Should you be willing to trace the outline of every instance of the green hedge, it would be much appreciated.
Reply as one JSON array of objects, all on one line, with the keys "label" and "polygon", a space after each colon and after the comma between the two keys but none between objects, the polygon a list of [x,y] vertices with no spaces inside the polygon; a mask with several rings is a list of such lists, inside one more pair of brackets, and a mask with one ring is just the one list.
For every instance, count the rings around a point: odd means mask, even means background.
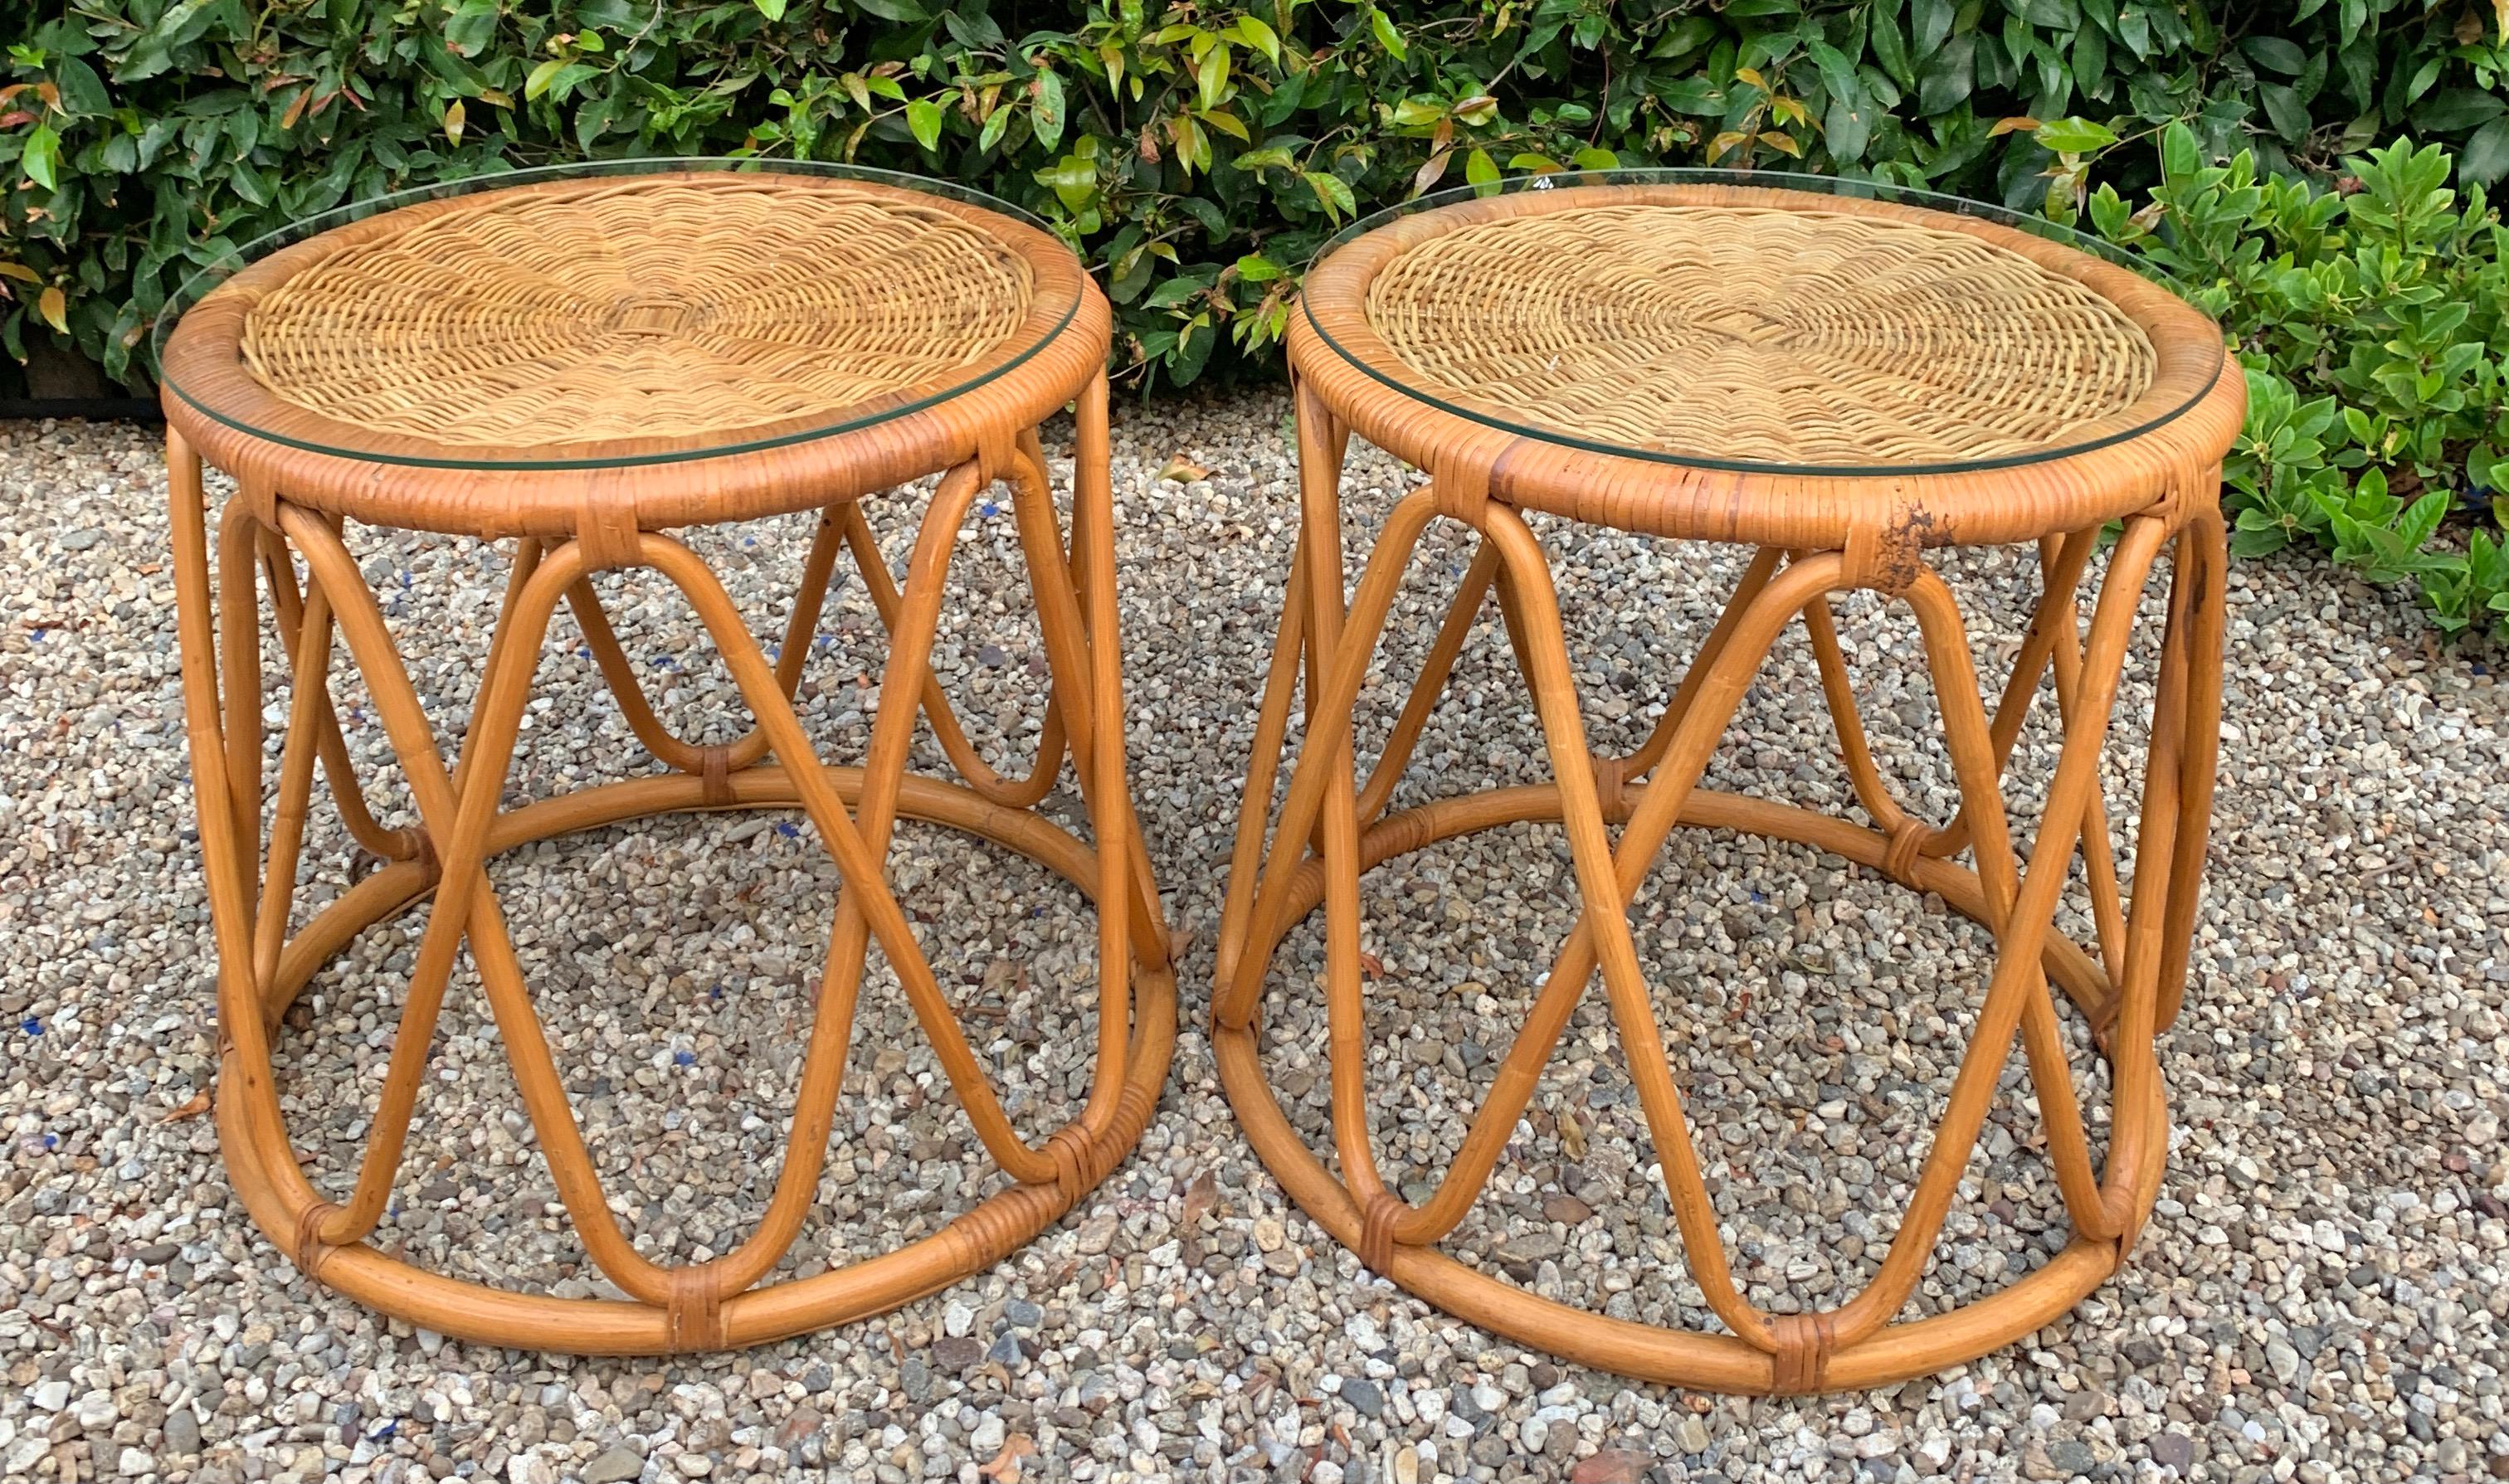
[{"label": "green hedge", "polygon": [[2224,324],[2247,368],[2252,400],[2245,429],[2225,469],[2234,553],[2260,557],[2295,543],[2314,544],[2373,583],[2410,583],[2444,632],[2509,635],[2509,495],[2498,489],[2509,461],[2509,233],[2480,186],[2451,189],[2454,167],[2439,147],[2398,143],[2350,161],[2331,190],[2299,178],[2264,176],[2246,151],[2223,167],[2206,163],[2191,131],[2172,125],[2158,153],[2163,176],[2140,209],[2105,185],[2087,202],[2097,229],[2169,272]]},{"label": "green hedge", "polygon": [[[2509,633],[2509,573],[2492,467],[2509,441],[2509,242],[2481,190],[2509,171],[2509,0],[1483,0],[1479,3],[1012,4],[925,0],[86,0],[0,22],[8,68],[0,93],[0,344],[22,359],[30,336],[54,336],[140,389],[153,317],[193,267],[289,220],[412,184],[572,158],[741,152],[838,160],[952,176],[1053,219],[1101,275],[1120,312],[1119,370],[1144,387],[1272,360],[1304,258],[1341,222],[1436,186],[1568,166],[1662,164],[1821,169],[1927,186],[2088,222],[2178,274],[2226,322],[2251,370],[2254,414],[2228,476],[2243,553],[2311,542],[2375,581],[2413,583],[2445,630]],[[2400,133],[2424,142],[2362,158]]]},{"label": "green hedge", "polygon": [[134,388],[145,384],[147,328],[188,265],[297,216],[405,185],[572,157],[762,151],[942,173],[1021,202],[1065,226],[1122,307],[1121,369],[1182,385],[1215,360],[1272,353],[1298,264],[1334,223],[1437,183],[1575,163],[1759,165],[1866,173],[2035,207],[2052,188],[2060,215],[2094,167],[2129,187],[2149,183],[2148,150],[2100,151],[2182,119],[2211,156],[2250,147],[2265,169],[2316,168],[2401,130],[2453,146],[2469,182],[2509,169],[2497,7],[2465,0],[2305,0],[2239,7],[2209,0],[1517,0],[1455,3],[1070,4],[851,0],[81,0],[74,6],[19,1],[0,95],[0,286],[11,294],[0,341],[20,357],[29,335],[58,335]]}]

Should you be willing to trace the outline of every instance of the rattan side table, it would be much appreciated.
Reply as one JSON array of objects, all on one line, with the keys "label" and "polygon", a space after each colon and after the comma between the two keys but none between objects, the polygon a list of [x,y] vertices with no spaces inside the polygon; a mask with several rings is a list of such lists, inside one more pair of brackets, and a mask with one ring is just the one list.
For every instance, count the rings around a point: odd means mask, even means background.
[{"label": "rattan side table", "polygon": [[[1301,1207],[1372,1269],[1453,1314],[1577,1360],[1671,1384],[1784,1393],[1877,1385],[1976,1356],[2057,1317],[2115,1270],[2152,1207],[2168,1138],[2155,1038],[2178,1012],[2195,918],[2217,754],[2224,612],[2220,464],[2242,421],[2245,386],[2216,328],[2176,296],[2042,222],[1873,184],[1664,171],[1563,176],[1427,198],[1336,238],[1309,273],[1292,329],[1302,531],[1255,735],[1218,947],[1213,1034],[1226,1091],[1255,1148]],[[1860,862],[1987,926],[1997,952],[1970,1039],[1904,1210],[1860,1293],[1827,1310],[1749,1301],[1736,1278],[1629,922],[1628,904],[1675,824],[1776,836]],[[1416,1201],[1388,1187],[1370,1143],[1360,875],[1394,855],[1514,821],[1556,822],[1567,835],[1582,910],[1448,1162]],[[1577,1004],[1598,973],[1692,1278],[1722,1332],[1667,1329],[1566,1307],[1439,1250],[1479,1197]],[[1590,751],[1548,561],[1525,511],[1679,539],[1746,543],[1758,551],[1643,746],[1621,758]],[[1913,1319],[1906,1316],[2018,1032],[2073,1238],[2039,1268],[1984,1300]],[[1388,807],[1476,614],[1493,592],[1541,723],[1554,781]],[[1862,820],[1700,787],[1700,776],[1776,637],[1804,620]],[[1866,744],[1827,596],[1862,587],[1906,604],[1916,616],[1962,806],[1939,825],[1904,808]],[[1284,933],[1323,906],[1333,1169],[1286,1118],[1257,1057],[1264,984]],[[1372,771],[1356,777],[1352,717],[1391,605],[1431,521],[1469,525],[1479,546]],[[2130,890],[2120,886],[2098,770],[2143,589],[2165,551],[2173,566]],[[2043,593],[1996,710],[1982,698],[1961,610],[1928,553],[1990,543],[2037,543]],[[1354,433],[1430,473],[1387,517],[1347,598],[1337,476]],[[2016,846],[2005,820],[2006,760],[2051,669],[2064,738],[2037,838]],[[2086,1019],[2115,1078],[2105,1161],[2094,1159],[2048,982]],[[2080,946],[2053,930],[2054,907],[2079,854],[2097,941]],[[2084,638],[2074,596],[2109,523],[2122,522]],[[1281,752],[1300,686],[1307,729],[1275,817]]]},{"label": "rattan side table", "polygon": [[[944,185],[860,170],[681,160],[521,172],[336,211],[235,254],[170,306],[161,339],[185,705],[219,973],[217,1124],[234,1184],[258,1226],[314,1279],[427,1328],[491,1342],[584,1353],[662,1353],[744,1346],[885,1310],[992,1264],[1071,1207],[1134,1146],[1163,1084],[1176,1027],[1167,934],[1126,786],[1106,414],[1109,310],[1070,251],[1015,208]],[[528,841],[675,810],[802,810],[841,875],[782,1160],[766,1209],[744,1241],[707,1261],[666,1266],[641,1255],[601,1186],[485,865]],[[891,831],[900,815],[974,833],[1069,878],[1097,905],[1097,1063],[1078,1116],[1033,1142],[1012,1124],[885,875]],[[451,970],[467,947],[567,1220],[622,1300],[504,1292],[418,1269],[379,1247]],[[973,1132],[1009,1182],[923,1240],[863,1262],[762,1286],[804,1226],[825,1163],[870,945],[895,973]],[[371,924],[431,902],[357,1169],[309,1171],[289,1140],[272,1059],[282,1015],[319,970]],[[1034,761],[1025,777],[996,774],[969,743],[929,665],[951,559],[972,501],[1006,482],[1051,672]],[[449,765],[353,547],[358,525],[514,542],[510,575],[457,760]],[[555,607],[563,600],[642,745],[668,769],[517,804],[502,797]],[[612,568],[650,568],[683,596],[729,667],[753,723],[735,742],[693,744],[658,720],[588,577]],[[793,703],[834,573],[847,553],[891,640],[867,755],[859,767],[822,763]],[[717,577],[672,527],[821,511],[782,646],[771,662]],[[386,828],[345,743],[332,680],[334,640],[343,641],[407,780],[409,825]],[[295,910],[318,763],[350,835],[384,864],[309,916]],[[936,473],[902,591],[872,535],[865,498]],[[266,616],[290,655],[286,727],[274,780],[265,781],[261,635]],[[1076,402],[1077,446],[1067,546],[1036,427]],[[1094,839],[1086,843],[1037,812],[1070,757]],[[907,771],[918,717],[929,722],[959,781]],[[202,462],[236,476],[210,546]]]}]

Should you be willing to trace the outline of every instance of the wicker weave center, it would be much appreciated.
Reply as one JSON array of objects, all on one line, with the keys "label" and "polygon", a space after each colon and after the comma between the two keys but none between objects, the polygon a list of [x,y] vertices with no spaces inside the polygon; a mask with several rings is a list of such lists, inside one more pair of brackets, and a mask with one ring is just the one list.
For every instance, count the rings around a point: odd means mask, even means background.
[{"label": "wicker weave center", "polygon": [[946,385],[998,352],[1026,319],[1034,288],[1027,260],[949,211],[832,190],[798,178],[736,188],[649,179],[568,196],[502,192],[422,217],[407,230],[352,242],[278,284],[245,316],[241,348],[249,371],[274,396],[342,423],[451,446],[527,447],[606,439],[702,439],[794,420],[829,417]]},{"label": "wicker weave center", "polygon": [[1736,460],[1854,465],[2022,455],[2127,409],[2153,382],[2157,356],[2143,331],[2110,301],[2008,249],[1957,231],[1845,213],[1712,205],[1631,204],[1501,217],[1434,237],[1393,258],[1368,286],[1368,322],[1430,393],[1489,409],[1496,418],[1617,446]]}]

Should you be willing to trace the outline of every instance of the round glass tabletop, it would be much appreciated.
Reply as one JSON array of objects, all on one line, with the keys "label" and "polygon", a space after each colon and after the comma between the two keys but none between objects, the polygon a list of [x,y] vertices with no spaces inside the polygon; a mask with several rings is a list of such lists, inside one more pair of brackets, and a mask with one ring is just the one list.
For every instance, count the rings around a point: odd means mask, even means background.
[{"label": "round glass tabletop", "polygon": [[1300,302],[1317,339],[1355,367],[1401,395],[1509,433],[1629,459],[1757,473],[1860,476],[1992,469],[2071,456],[2134,438],[2187,412],[2212,389],[2226,355],[2222,334],[2155,273],[2109,244],[2042,218],[1926,191],[1824,176],[1669,169],[1549,173],[1438,192],[1358,221],[1326,244],[1309,268]]},{"label": "round glass tabletop", "polygon": [[163,388],[198,413],[262,440],[352,460],[457,468],[580,468],[718,457],[851,431],[933,406],[1023,365],[1072,321],[1086,285],[1080,262],[1044,223],[1009,204],[944,182],[847,167],[750,159],[663,159],[580,164],[480,176],[378,198],[318,215],[223,254],[191,279],[160,316],[156,331]]}]

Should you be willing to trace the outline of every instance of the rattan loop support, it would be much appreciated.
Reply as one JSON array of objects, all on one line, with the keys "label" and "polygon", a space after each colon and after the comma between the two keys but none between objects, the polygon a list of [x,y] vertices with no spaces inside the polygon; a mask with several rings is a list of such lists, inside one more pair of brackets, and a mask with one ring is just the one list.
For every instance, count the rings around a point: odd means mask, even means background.
[{"label": "rattan loop support", "polygon": [[1850,528],[1842,555],[1841,582],[1844,586],[1870,588],[1893,597],[1906,591],[1924,569],[1923,551],[1927,546],[1940,543],[1934,516],[1900,488],[1894,488],[1887,500],[1876,501],[1872,513],[1861,516]]},{"label": "rattan loop support", "polygon": [[1915,875],[1923,844],[1932,832],[1923,821],[1913,816],[1903,816],[1890,832],[1888,843],[1880,867],[1895,882],[1913,889],[1921,889]]},{"label": "rattan loop support", "polygon": [[1776,1345],[1772,1357],[1772,1389],[1780,1393],[1805,1393],[1822,1390],[1828,1358],[1834,1340],[1831,1317],[1826,1314],[1797,1314],[1772,1317],[1772,1330]]},{"label": "rattan loop support", "polygon": [[278,505],[279,501],[274,483],[265,477],[239,478],[238,497],[256,522],[274,533],[279,529]]},{"label": "rattan loop support", "polygon": [[1094,1142],[1084,1129],[1074,1123],[1059,1130],[1047,1140],[1046,1151],[1054,1166],[1053,1183],[1059,1200],[1067,1206],[1076,1203],[1089,1187]]},{"label": "rattan loop support", "polygon": [[669,1275],[669,1295],[666,1314],[669,1346],[676,1351],[687,1352],[720,1350],[726,1346],[720,1284],[711,1265],[673,1270]]},{"label": "rattan loop support", "polygon": [[641,561],[641,534],[631,506],[602,491],[596,480],[579,502],[574,536],[581,549],[586,573],[634,565]]},{"label": "rattan loop support", "polygon": [[341,1208],[332,1203],[317,1200],[308,1205],[297,1216],[289,1255],[299,1268],[310,1275],[318,1275],[320,1259],[330,1250],[330,1244],[323,1241],[320,1234],[327,1217]]},{"label": "rattan loop support", "polygon": [[1592,762],[1598,808],[1607,821],[1620,821],[1626,819],[1629,806],[1625,790],[1625,775],[1629,759],[1617,757],[1595,757]]},{"label": "rattan loop support", "polygon": [[419,867],[424,880],[432,883],[440,879],[442,872],[441,859],[433,843],[431,834],[423,826],[412,826],[401,832],[409,851],[407,859]]},{"label": "rattan loop support", "polygon": [[2158,497],[2145,513],[2158,517],[2171,529],[2181,527],[2199,509],[2208,504],[2218,508],[2223,475],[2222,465],[2218,463],[2204,468],[2182,468],[2169,479]]},{"label": "rattan loop support", "polygon": [[981,485],[988,485],[1014,476],[1019,465],[1020,452],[1015,431],[1001,428],[989,428],[979,433],[975,463]]},{"label": "rattan loop support", "polygon": [[730,783],[731,749],[729,745],[718,744],[699,748],[699,775],[701,783],[701,803],[708,808],[730,807],[734,801],[734,794]]},{"label": "rattan loop support", "polygon": [[1489,464],[1475,462],[1439,467],[1432,472],[1438,512],[1478,529],[1484,523],[1489,499]]},{"label": "rattan loop support", "polygon": [[1388,1274],[1395,1245],[1395,1229],[1399,1221],[1411,1207],[1391,1191],[1377,1190],[1364,1206],[1361,1235],[1357,1252],[1366,1267],[1380,1274]]}]

